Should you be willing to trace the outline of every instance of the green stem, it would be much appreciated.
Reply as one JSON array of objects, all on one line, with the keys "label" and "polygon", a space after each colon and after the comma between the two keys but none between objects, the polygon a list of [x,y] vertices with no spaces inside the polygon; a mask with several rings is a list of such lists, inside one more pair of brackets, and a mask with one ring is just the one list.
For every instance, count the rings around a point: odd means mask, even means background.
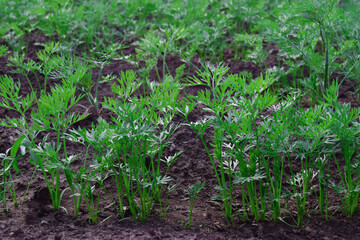
[{"label": "green stem", "polygon": [[102,62],[101,65],[99,74],[97,79],[95,91],[95,101],[96,103],[95,106],[97,114],[99,112],[98,101],[98,91],[101,75],[102,77],[102,72],[105,65],[105,62]]},{"label": "green stem", "polygon": [[[221,180],[220,178],[213,158],[202,135],[200,135],[197,133],[196,133],[200,138],[210,159],[211,163],[215,173],[219,186],[226,186],[225,182],[225,178],[223,168],[221,168]],[[226,190],[221,190],[221,195],[223,199],[224,207],[226,215],[226,218],[231,220],[232,224],[233,223],[233,219],[232,214],[229,207],[228,203]],[[222,166],[223,164],[221,160],[221,158],[219,161]]]},{"label": "green stem", "polygon": [[163,81],[165,78],[166,72],[165,71],[166,59],[165,61],[166,55],[165,51],[163,55],[162,54],[163,64]]},{"label": "green stem", "polygon": [[36,171],[37,171],[38,167],[39,166],[35,166],[35,169],[32,175],[26,190],[22,201],[21,204],[22,205],[23,204],[25,199],[27,195],[27,193],[29,189],[30,185],[32,181]]},{"label": "green stem", "polygon": [[161,82],[161,78],[159,72],[157,68],[157,66],[155,66],[155,70],[158,78],[159,80],[159,82]]},{"label": "green stem", "polygon": [[190,227],[191,225],[192,213],[195,202],[195,198],[193,199],[194,198],[190,198],[190,208],[189,217],[187,225],[187,227]]}]

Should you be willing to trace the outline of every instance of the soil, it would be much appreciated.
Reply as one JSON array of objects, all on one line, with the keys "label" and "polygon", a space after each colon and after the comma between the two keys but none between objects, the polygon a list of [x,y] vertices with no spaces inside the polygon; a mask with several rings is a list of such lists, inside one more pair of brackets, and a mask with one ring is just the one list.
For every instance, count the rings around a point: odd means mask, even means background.
[{"label": "soil", "polygon": [[[139,223],[127,218],[120,220],[112,208],[108,208],[99,215],[100,223],[96,225],[89,225],[88,220],[88,214],[85,206],[82,206],[78,220],[72,218],[73,204],[69,191],[65,193],[61,205],[63,209],[57,212],[52,209],[50,197],[43,178],[38,173],[33,180],[28,193],[23,204],[17,207],[11,206],[9,211],[0,214],[0,239],[133,239],[360,239],[360,215],[356,213],[351,220],[340,210],[332,210],[330,219],[326,222],[323,217],[316,212],[309,213],[305,220],[305,226],[299,230],[292,226],[296,223],[288,216],[284,219],[287,223],[283,222],[275,223],[269,220],[258,223],[252,222],[237,222],[235,228],[230,227],[225,220],[220,207],[210,201],[210,197],[215,193],[216,180],[207,155],[201,142],[189,127],[182,127],[172,137],[173,144],[166,154],[184,150],[184,152],[170,169],[169,174],[180,187],[169,195],[168,210],[165,218],[160,217],[155,206],[152,215],[145,224]],[[200,181],[206,183],[205,187],[198,196],[194,210],[191,228],[184,227],[189,214],[189,202],[182,200],[184,196],[183,189]],[[22,200],[33,171],[33,167],[25,158],[18,162],[21,174],[15,185],[18,198]],[[251,72],[255,77],[260,75],[260,70],[255,64],[239,61],[235,63],[232,59],[232,51],[228,50],[224,55],[224,61],[230,68],[229,73]],[[24,95],[30,92],[28,83],[24,76],[10,72],[15,68],[7,66],[9,56],[5,56],[0,59],[0,75],[6,74],[21,81],[21,94]],[[0,154],[12,146],[18,135],[13,129],[0,127]],[[137,69],[125,61],[115,61],[104,68],[103,75],[111,74],[119,76],[120,72],[130,69]],[[350,103],[354,107],[358,107],[354,96],[350,93],[353,89],[349,79],[341,86],[339,101]],[[35,52],[42,48],[37,43],[47,41],[46,37],[39,35],[32,35],[30,41],[27,60],[32,59],[37,60]],[[166,60],[172,75],[176,74],[175,69],[183,63],[177,56],[168,56]],[[111,96],[110,83],[103,83],[100,89],[100,98]],[[188,94],[196,95],[198,91],[205,90],[201,87],[188,87],[181,92],[181,96]],[[202,118],[205,114],[201,107],[197,107],[190,117],[195,121]],[[277,66],[277,51],[272,51],[272,55],[267,59],[267,66]],[[96,116],[92,116],[81,122],[79,126],[90,127],[92,122],[96,122]],[[0,117],[19,117],[13,112],[0,108]],[[331,195],[329,200],[333,206],[340,206],[337,195]],[[73,143],[68,149],[68,153],[78,153],[80,147]],[[124,50],[124,55],[135,54],[133,46]],[[110,113],[104,110],[99,114],[105,119],[109,119]],[[92,78],[97,79],[100,69],[94,69]],[[176,123],[184,122],[178,115],[172,120]],[[315,196],[309,196],[309,207],[315,200]],[[100,205],[106,207],[110,202],[105,199]],[[193,63],[199,66],[199,60],[195,56]],[[49,86],[53,85],[59,80],[50,80]],[[154,70],[151,77],[154,81],[157,77]],[[30,76],[31,81],[36,85],[35,76]],[[162,64],[159,60],[159,71],[161,76]],[[294,207],[289,206],[288,211],[294,211]],[[89,106],[85,100],[80,103]],[[195,74],[195,69],[191,68],[191,73]],[[110,181],[107,187],[112,188]],[[81,165],[80,161],[74,164]],[[77,111],[83,111],[80,107]],[[1,44],[5,42],[0,40]]]}]

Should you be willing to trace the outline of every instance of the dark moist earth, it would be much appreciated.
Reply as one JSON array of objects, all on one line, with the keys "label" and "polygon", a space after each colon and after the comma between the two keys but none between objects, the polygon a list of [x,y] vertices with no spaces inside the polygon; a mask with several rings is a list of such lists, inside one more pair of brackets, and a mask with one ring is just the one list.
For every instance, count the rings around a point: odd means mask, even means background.
[{"label": "dark moist earth", "polygon": [[[164,219],[157,214],[158,206],[154,207],[152,215],[144,225],[128,218],[119,221],[113,208],[105,208],[110,202],[104,193],[102,197],[101,208],[105,209],[99,216],[99,225],[89,225],[86,207],[82,206],[78,220],[72,219],[73,205],[69,192],[65,193],[61,206],[69,212],[62,210],[56,212],[52,210],[50,197],[43,178],[39,172],[35,177],[23,204],[16,208],[10,205],[10,211],[0,215],[0,239],[151,239],[360,239],[360,214],[355,215],[353,219],[349,219],[340,211],[331,210],[332,217],[327,222],[316,212],[309,213],[306,218],[306,225],[301,229],[296,229],[282,222],[276,223],[269,221],[259,223],[245,222],[237,222],[235,230],[228,226],[219,207],[209,201],[211,196],[215,193],[214,188],[216,184],[214,173],[202,144],[193,131],[188,127],[182,127],[172,137],[173,143],[165,154],[172,154],[181,150],[185,151],[171,167],[169,174],[179,186],[175,191],[170,194],[168,204],[169,208]],[[193,214],[192,225],[189,229],[184,226],[189,216],[189,202],[182,200],[184,196],[183,189],[200,181],[206,181],[206,185],[197,198]],[[18,199],[22,200],[27,186],[33,172],[33,167],[24,158],[18,163],[22,176],[15,184]],[[225,54],[225,62],[230,68],[228,73],[251,72],[255,78],[261,71],[256,65],[249,63],[232,61],[232,52],[228,50]],[[14,130],[0,127],[0,153],[4,153],[18,137]],[[29,92],[29,85],[23,76],[11,73],[12,68],[7,66],[7,56],[0,58],[0,75],[8,74],[15,79],[21,79],[22,92],[23,96]],[[103,75],[112,74],[119,76],[120,72],[130,69],[136,70],[134,66],[122,61],[113,61],[112,65],[106,65]],[[31,37],[27,59],[37,60],[36,52],[42,48],[35,43],[48,41],[47,37],[36,35]],[[345,81],[341,88],[339,101],[351,103],[353,107],[357,106],[354,96],[349,92],[353,90],[349,81]],[[176,68],[182,64],[179,58],[170,55],[166,60],[173,75]],[[112,95],[109,84],[102,84],[100,90],[101,98]],[[276,48],[267,60],[268,66],[278,65]],[[199,106],[191,115],[193,121],[201,119],[205,113]],[[96,116],[90,116],[78,125],[82,127],[90,127],[92,122],[96,122]],[[180,94],[195,94],[204,88],[198,87],[188,87]],[[13,112],[0,108],[0,117],[19,117]],[[69,143],[69,154],[79,153],[79,146]],[[340,206],[337,195],[332,194],[329,201],[333,206]],[[308,204],[311,210],[315,208],[315,196],[310,195]],[[291,201],[288,210],[295,217],[297,212]],[[134,46],[124,50],[125,55],[135,54]],[[110,113],[103,110],[100,115],[105,119],[109,119]],[[286,213],[285,221],[290,224],[295,224]],[[183,121],[179,116],[175,116],[174,122],[179,123]],[[97,79],[98,73],[97,68],[93,73],[93,78]],[[106,187],[112,191],[111,182],[108,182]],[[82,165],[80,160],[75,163],[75,167]],[[57,82],[53,80],[48,84],[52,86]],[[35,77],[31,76],[32,80],[36,87]],[[198,65],[199,60],[195,58],[194,63]],[[156,79],[155,70],[151,78]],[[81,104],[87,105],[85,99]],[[163,68],[159,67],[160,75]],[[1,45],[6,43],[0,40]],[[163,66],[160,61],[158,66]],[[75,111],[83,111],[79,108]]]}]

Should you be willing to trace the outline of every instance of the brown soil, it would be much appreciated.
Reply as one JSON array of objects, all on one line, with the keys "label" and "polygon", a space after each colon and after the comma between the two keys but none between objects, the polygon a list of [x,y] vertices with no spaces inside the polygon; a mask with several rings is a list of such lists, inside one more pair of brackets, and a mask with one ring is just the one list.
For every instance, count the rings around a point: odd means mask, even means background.
[{"label": "brown soil", "polygon": [[[16,208],[10,205],[10,211],[0,214],[0,239],[168,239],[360,239],[360,215],[356,214],[353,219],[349,219],[340,211],[331,210],[333,215],[327,223],[317,212],[309,213],[306,219],[306,225],[301,229],[296,229],[282,222],[278,223],[267,221],[258,223],[246,222],[238,222],[235,229],[228,226],[219,207],[210,202],[210,198],[215,192],[216,180],[207,155],[200,141],[189,127],[182,127],[172,136],[173,144],[167,153],[173,153],[181,150],[185,151],[170,169],[169,174],[179,186],[177,190],[171,193],[169,197],[169,208],[165,218],[160,218],[156,211],[156,205],[153,214],[144,225],[127,218],[120,221],[113,209],[109,208],[100,214],[100,223],[96,225],[91,225],[87,222],[88,216],[86,207],[82,206],[78,220],[72,220],[73,204],[69,192],[65,193],[62,203],[62,207],[67,210],[53,211],[51,205],[50,197],[43,178],[38,173],[32,182],[24,203]],[[198,195],[193,215],[192,227],[188,228],[184,226],[189,214],[189,201],[183,201],[183,189],[200,181],[206,181],[205,189]],[[23,198],[27,186],[33,172],[33,167],[23,158],[18,164],[22,175],[16,182],[16,190],[19,200]],[[230,50],[224,61],[230,68],[229,73],[250,72],[255,76],[260,75],[260,70],[256,65],[243,62],[232,62]],[[15,79],[20,79],[23,95],[29,93],[29,85],[23,76],[11,73],[12,68],[7,65],[7,57],[1,57],[0,62],[0,75],[8,74]],[[0,153],[11,147],[18,134],[12,129],[0,127]],[[105,67],[103,75],[112,74],[119,76],[120,72],[136,68],[128,63],[121,61],[113,61],[113,63]],[[349,93],[352,89],[350,82],[346,82],[342,85],[339,101],[344,102],[351,102],[352,106],[357,106],[354,96]],[[35,52],[39,50],[39,46],[34,46],[35,42],[46,41],[45,37],[33,36],[30,42],[28,59],[36,59]],[[182,64],[179,58],[170,55],[166,60],[173,75],[176,68]],[[100,90],[101,98],[112,95],[109,84],[102,84]],[[0,117],[19,117],[14,113],[0,107]],[[188,87],[181,94],[195,94],[204,88],[198,87]],[[204,111],[198,107],[191,116],[195,121],[204,116]],[[277,55],[272,55],[268,60],[268,66],[277,65]],[[80,126],[87,127],[97,118],[91,117],[82,122]],[[330,203],[340,206],[337,195],[330,195]],[[69,145],[69,152],[78,153],[79,146]],[[110,203],[105,194],[101,206],[105,206]],[[101,111],[101,117],[109,119],[109,112]],[[125,49],[125,54],[134,54],[134,48]],[[310,207],[316,197],[310,195],[309,202]],[[284,219],[290,224],[295,224],[289,216]],[[99,72],[96,68],[92,74],[95,80]],[[180,117],[176,116],[173,122],[183,122]],[[156,79],[155,70],[151,78]],[[53,85],[55,81],[50,81],[49,86]],[[199,64],[195,57],[194,64]],[[30,77],[36,84],[34,76]],[[84,100],[81,104],[88,104]],[[193,74],[195,69],[190,69]],[[294,208],[289,207],[290,211]]]}]

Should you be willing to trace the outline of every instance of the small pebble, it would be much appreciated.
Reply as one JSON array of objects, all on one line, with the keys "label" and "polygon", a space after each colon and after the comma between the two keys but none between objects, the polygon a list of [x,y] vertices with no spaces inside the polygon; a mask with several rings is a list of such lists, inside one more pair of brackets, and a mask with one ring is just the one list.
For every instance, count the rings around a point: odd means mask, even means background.
[{"label": "small pebble", "polygon": [[44,220],[43,220],[39,223],[42,225],[49,225],[48,221]]},{"label": "small pebble", "polygon": [[207,212],[205,212],[202,214],[204,218],[210,218],[210,215],[212,215]]},{"label": "small pebble", "polygon": [[172,152],[176,151],[177,148],[175,144],[173,142],[170,147],[170,152]]}]

